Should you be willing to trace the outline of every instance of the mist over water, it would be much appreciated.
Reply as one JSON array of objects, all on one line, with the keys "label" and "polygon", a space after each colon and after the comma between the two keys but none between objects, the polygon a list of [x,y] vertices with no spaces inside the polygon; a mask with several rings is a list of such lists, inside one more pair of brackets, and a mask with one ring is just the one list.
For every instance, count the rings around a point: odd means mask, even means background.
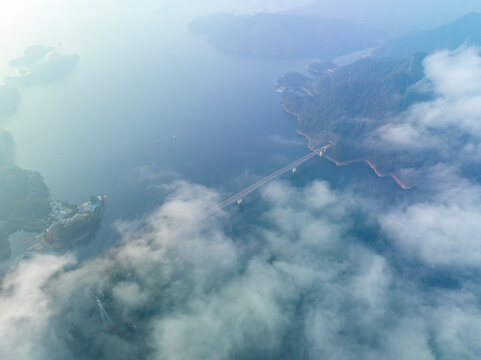
[{"label": "mist over water", "polygon": [[[120,220],[132,220],[143,216],[162,204],[169,191],[161,185],[180,179],[214,188],[227,197],[307,153],[307,141],[296,133],[297,121],[282,110],[280,97],[274,84],[279,77],[291,70],[304,71],[304,66],[313,59],[285,60],[240,57],[217,51],[201,36],[189,33],[187,24],[196,16],[184,7],[158,11],[153,8],[121,8],[99,8],[93,13],[79,12],[78,23],[60,36],[52,36],[49,28],[43,28],[44,42],[41,36],[31,34],[13,47],[9,60],[19,57],[28,46],[42,44],[79,57],[78,64],[73,72],[61,80],[20,89],[21,105],[18,111],[5,125],[16,141],[16,160],[21,167],[40,171],[54,198],[78,204],[94,194],[106,194],[109,198],[101,229],[92,241],[76,250],[81,257],[97,254],[118,242],[118,235],[112,228],[112,224]],[[356,183],[359,171],[368,174],[369,181],[380,181],[363,166],[341,169],[345,181]],[[323,161],[324,166],[308,178],[332,178],[334,168]],[[54,19],[58,30],[67,28],[59,13],[53,12],[45,16]],[[344,63],[358,59],[355,55],[344,59]],[[4,73],[13,75],[10,68]],[[381,183],[391,183],[386,178]]]},{"label": "mist over water", "polygon": [[189,34],[187,24],[191,18],[180,12],[159,13],[143,11],[132,14],[115,12],[116,17],[108,20],[108,28],[94,37],[77,39],[74,48],[80,59],[77,68],[67,77],[57,82],[21,89],[21,108],[6,124],[16,140],[16,158],[20,166],[37,170],[42,174],[54,198],[79,203],[93,194],[108,194],[109,202],[103,225],[106,232],[100,232],[94,245],[95,251],[106,246],[105,236],[111,223],[119,219],[133,219],[146,213],[162,203],[165,192],[155,186],[179,178],[217,188],[226,195],[240,190],[259,178],[306,154],[308,150],[304,139],[296,134],[297,122],[283,112],[274,84],[278,77],[293,68],[301,68],[306,61],[279,61],[236,57],[216,51],[202,37]]}]

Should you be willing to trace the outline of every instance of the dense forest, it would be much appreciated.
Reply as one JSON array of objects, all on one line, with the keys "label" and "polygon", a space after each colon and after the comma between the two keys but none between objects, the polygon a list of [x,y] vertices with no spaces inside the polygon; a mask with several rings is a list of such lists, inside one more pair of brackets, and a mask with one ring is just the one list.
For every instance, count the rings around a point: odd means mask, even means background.
[{"label": "dense forest", "polygon": [[208,41],[218,49],[238,54],[263,57],[290,58],[317,57],[326,59],[374,46],[379,39],[383,37],[383,33],[346,20],[336,19],[325,19],[315,16],[301,16],[260,13],[262,14],[237,16],[230,14],[218,14],[198,18],[190,24],[190,31],[207,36]]},{"label": "dense forest", "polygon": [[10,234],[20,230],[31,231],[41,231],[44,227],[51,211],[50,198],[50,192],[39,173],[34,171],[22,169],[15,164],[13,153],[13,140],[7,132],[2,131],[0,134],[0,258],[4,258],[9,256],[9,248],[8,237]]}]

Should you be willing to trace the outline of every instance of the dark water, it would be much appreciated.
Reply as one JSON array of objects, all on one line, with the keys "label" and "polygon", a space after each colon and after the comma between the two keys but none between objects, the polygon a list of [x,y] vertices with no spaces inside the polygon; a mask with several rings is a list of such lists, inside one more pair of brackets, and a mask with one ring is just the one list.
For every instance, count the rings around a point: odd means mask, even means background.
[{"label": "dark water", "polygon": [[[59,82],[22,90],[22,107],[9,126],[17,143],[17,158],[20,165],[41,172],[52,192],[54,198],[76,203],[83,201],[93,194],[107,194],[109,199],[101,230],[93,241],[79,250],[83,255],[104,250],[117,241],[111,225],[118,220],[133,220],[162,204],[165,194],[158,186],[179,178],[217,189],[227,197],[308,152],[305,140],[296,133],[297,121],[282,111],[280,95],[275,92],[274,82],[287,71],[300,70],[310,60],[292,61],[278,61],[236,57],[216,51],[206,43],[205,39],[188,33],[187,20],[181,16],[173,21],[172,15],[152,14],[130,22],[128,27],[113,22],[116,31],[85,38],[76,45],[81,60],[74,74]],[[374,182],[378,181],[397,191],[388,179],[378,179],[366,168],[355,166],[341,171],[326,161],[314,160],[303,166],[308,169],[316,164],[315,171],[305,175],[305,179],[325,178],[337,186],[358,177],[359,170]],[[295,176],[302,177],[302,170]]]},{"label": "dark water", "polygon": [[308,152],[304,139],[296,134],[297,121],[283,113],[274,82],[287,71],[301,67],[305,61],[285,62],[235,57],[218,52],[207,44],[204,38],[190,34],[187,29],[187,19],[182,18],[177,22],[168,22],[158,14],[144,20],[142,26],[134,26],[123,33],[122,42],[101,37],[80,43],[77,50],[81,60],[77,69],[67,79],[22,90],[22,106],[9,125],[17,144],[17,160],[21,166],[37,170],[43,175],[55,198],[79,203],[93,194],[107,194],[109,199],[102,230],[93,243],[94,248],[110,246],[110,225],[118,219],[129,220],[144,215],[162,203],[165,193],[157,187],[178,178],[212,187],[227,195],[238,190]]}]

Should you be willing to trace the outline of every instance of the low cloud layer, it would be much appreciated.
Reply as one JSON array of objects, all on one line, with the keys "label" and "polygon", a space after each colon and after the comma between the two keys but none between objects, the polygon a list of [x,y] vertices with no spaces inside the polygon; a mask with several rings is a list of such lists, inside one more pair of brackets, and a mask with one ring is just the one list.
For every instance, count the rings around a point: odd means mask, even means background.
[{"label": "low cloud layer", "polygon": [[481,189],[479,183],[481,172],[481,56],[479,48],[463,46],[454,51],[440,51],[425,58],[424,63],[425,78],[416,86],[419,91],[428,91],[435,95],[433,100],[415,104],[387,124],[376,130],[369,145],[395,150],[398,155],[412,160],[415,166],[400,171],[406,178],[423,179],[418,182],[419,192],[427,196],[427,200],[411,202],[380,216],[380,226],[400,252],[433,268],[458,269],[452,271],[480,271],[481,245],[479,241],[481,234]]},{"label": "low cloud layer", "polygon": [[[324,182],[316,181],[304,188],[296,188],[284,183],[272,183],[262,191],[262,201],[266,206],[253,223],[241,221],[233,226],[225,212],[207,218],[208,210],[220,200],[217,193],[202,187],[182,182],[176,183],[167,202],[143,222],[118,224],[118,230],[123,236],[122,244],[99,258],[80,264],[71,256],[40,256],[23,263],[3,278],[0,296],[0,357],[11,359],[51,359],[54,353],[58,358],[133,359],[212,359],[241,358],[288,359],[299,358],[366,359],[419,359],[452,358],[475,359],[480,350],[478,339],[481,334],[481,314],[477,306],[479,287],[466,278],[460,288],[427,288],[398,269],[397,263],[412,259],[407,252],[394,259],[373,245],[380,235],[375,232],[362,238],[351,235],[360,214],[368,218],[377,218],[374,208],[352,195],[335,192]],[[99,297],[113,322],[102,325],[95,298]],[[386,229],[396,229],[391,220],[397,213],[393,212],[380,220]]]},{"label": "low cloud layer", "polygon": [[393,241],[395,246],[410,258],[417,259],[431,267],[444,267],[456,269],[469,269],[469,271],[479,271],[481,267],[481,244],[479,240],[481,235],[481,188],[478,183],[461,177],[458,170],[439,165],[428,174],[429,189],[422,189],[422,191],[430,193],[425,201],[412,201],[379,216],[381,226],[385,234]]},{"label": "low cloud layer", "polygon": [[[425,77],[421,84],[417,85],[420,90],[429,91],[435,95],[435,100],[415,104],[391,124],[379,129],[380,138],[388,143],[407,148],[416,144],[422,147],[430,147],[440,135],[446,136],[448,140],[455,141],[454,134],[440,134],[435,131],[447,130],[451,127],[467,135],[474,136],[478,141],[481,137],[481,101],[481,59],[480,50],[474,47],[468,48],[462,47],[455,51],[442,51],[429,56],[424,61],[424,67]],[[449,142],[443,146],[450,146]]]},{"label": "low cloud layer", "polygon": [[419,174],[429,172],[429,168],[440,164],[464,170],[464,176],[474,178],[481,175],[481,157],[479,153],[481,141],[481,55],[478,47],[463,47],[453,51],[440,51],[425,58],[424,63],[425,78],[419,83],[415,85],[413,90],[432,94],[433,100],[416,103],[406,111],[387,120],[386,124],[375,130],[364,144],[373,151],[380,148],[383,152],[390,153],[405,168],[396,172],[405,176],[411,184],[419,183]]}]

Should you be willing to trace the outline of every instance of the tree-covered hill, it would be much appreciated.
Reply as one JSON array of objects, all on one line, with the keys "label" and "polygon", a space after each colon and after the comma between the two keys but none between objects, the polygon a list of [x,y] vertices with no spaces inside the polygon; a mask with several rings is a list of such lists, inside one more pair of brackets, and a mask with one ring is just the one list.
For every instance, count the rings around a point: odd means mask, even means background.
[{"label": "tree-covered hill", "polygon": [[238,54],[263,57],[292,58],[317,57],[327,59],[371,47],[384,35],[380,32],[373,30],[365,26],[359,25],[347,20],[337,19],[326,19],[315,16],[301,16],[274,14],[263,14],[236,16],[229,14],[217,14],[198,18],[190,24],[190,30],[195,33],[206,35],[209,42],[219,49]]},{"label": "tree-covered hill", "polygon": [[474,45],[481,46],[481,14],[477,13],[470,13],[453,22],[428,31],[420,32],[392,40],[375,50],[374,49],[373,55],[379,58],[386,57],[392,57],[401,58],[410,56],[418,52],[432,53],[438,50],[454,50],[464,44],[468,46]]},{"label": "tree-covered hill", "polygon": [[[302,121],[300,125],[300,130],[309,136],[315,146],[321,145],[330,140],[333,141],[351,132],[357,136],[362,136],[363,129],[359,129],[360,123],[352,127],[354,119],[377,119],[381,120],[391,114],[404,110],[412,103],[420,100],[428,95],[412,91],[410,87],[422,79],[423,75],[422,62],[424,55],[418,54],[406,59],[363,59],[351,64],[337,69],[331,73],[325,73],[317,79],[309,79],[299,74],[295,76],[292,72],[278,81],[285,86],[295,88],[308,87],[315,96],[303,96],[295,92],[286,92],[283,97],[284,103],[292,111],[301,115]],[[362,127],[367,131],[369,127],[368,123],[362,121]]]}]

